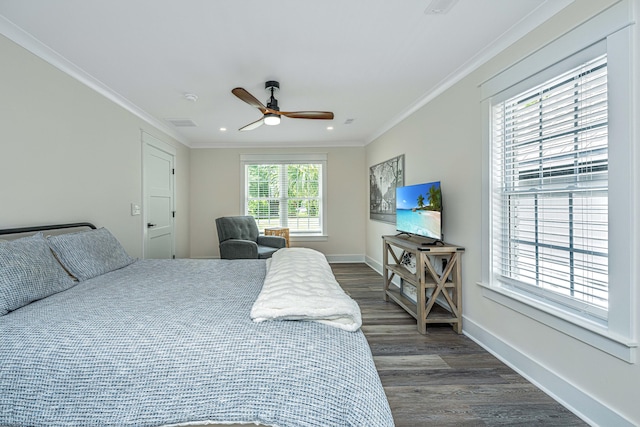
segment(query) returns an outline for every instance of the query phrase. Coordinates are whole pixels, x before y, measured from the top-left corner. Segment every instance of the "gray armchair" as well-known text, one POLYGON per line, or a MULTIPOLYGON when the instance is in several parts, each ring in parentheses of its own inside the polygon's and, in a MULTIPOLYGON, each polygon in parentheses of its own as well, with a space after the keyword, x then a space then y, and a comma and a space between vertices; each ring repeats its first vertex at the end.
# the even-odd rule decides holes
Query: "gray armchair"
POLYGON ((263 259, 270 258, 275 251, 286 246, 286 242, 285 238, 278 236, 263 236, 259 235, 259 231, 255 220, 252 216, 237 216, 233 217, 222 217, 216 219, 216 224, 219 242, 220 257, 224 259, 263 259))

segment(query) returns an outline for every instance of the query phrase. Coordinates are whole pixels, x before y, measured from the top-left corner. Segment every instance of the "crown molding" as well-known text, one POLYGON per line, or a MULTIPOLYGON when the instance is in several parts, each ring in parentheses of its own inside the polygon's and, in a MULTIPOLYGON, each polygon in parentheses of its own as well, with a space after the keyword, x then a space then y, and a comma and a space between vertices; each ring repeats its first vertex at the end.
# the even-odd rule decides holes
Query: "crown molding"
POLYGON ((116 92, 88 73, 68 60, 51 48, 38 40, 30 34, 19 27, 5 17, 0 14, 0 33, 12 41, 41 59, 108 99, 154 127, 175 139, 187 147, 192 147, 187 140, 164 123, 158 120, 121 95, 116 92))
POLYGON ((192 145, 191 148, 196 149, 222 148, 227 149, 248 148, 252 149, 271 148, 329 148, 362 147, 366 145, 364 141, 358 140, 352 140, 350 141, 314 141, 288 142, 231 142, 209 143, 197 143, 192 145))
POLYGON ((392 118, 366 140, 367 145, 413 114, 441 94, 520 39, 576 0, 547 0, 537 8, 513 26, 506 32, 456 70, 446 77, 432 89, 425 93, 401 113, 392 118))
MULTIPOLYGON (((43 60, 115 103, 147 123, 170 136, 189 148, 250 148, 262 147, 279 148, 292 147, 288 144, 278 143, 252 143, 242 144, 232 143, 193 144, 177 132, 98 80, 4 17, 0 14, 0 32, 6 37, 43 60)), ((407 118, 485 63, 528 33, 575 0, 547 0, 508 31, 444 79, 435 87, 425 93, 402 112, 387 122, 376 132, 362 142, 337 142, 330 145, 335 147, 346 146, 362 146, 367 145, 407 118)), ((325 146, 326 143, 310 142, 301 146, 325 146)))

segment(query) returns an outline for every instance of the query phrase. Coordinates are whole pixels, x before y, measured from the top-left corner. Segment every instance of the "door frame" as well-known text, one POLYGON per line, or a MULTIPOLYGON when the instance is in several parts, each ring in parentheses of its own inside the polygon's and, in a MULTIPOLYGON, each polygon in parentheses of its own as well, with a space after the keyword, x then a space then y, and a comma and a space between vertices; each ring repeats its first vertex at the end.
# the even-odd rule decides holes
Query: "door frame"
MULTIPOLYGON (((172 163, 175 171, 176 148, 164 142, 152 135, 141 129, 141 135, 142 175, 141 179, 142 191, 142 213, 141 217, 142 237, 142 258, 145 259, 148 252, 148 229, 146 225, 148 221, 147 214, 148 209, 147 200, 148 193, 146 179, 146 156, 150 146, 167 154, 172 157, 172 163)), ((176 212, 176 188, 175 173, 171 175, 172 182, 172 211, 176 212)), ((172 245, 171 252, 175 258, 176 236, 175 217, 173 217, 171 222, 172 232, 172 245)))

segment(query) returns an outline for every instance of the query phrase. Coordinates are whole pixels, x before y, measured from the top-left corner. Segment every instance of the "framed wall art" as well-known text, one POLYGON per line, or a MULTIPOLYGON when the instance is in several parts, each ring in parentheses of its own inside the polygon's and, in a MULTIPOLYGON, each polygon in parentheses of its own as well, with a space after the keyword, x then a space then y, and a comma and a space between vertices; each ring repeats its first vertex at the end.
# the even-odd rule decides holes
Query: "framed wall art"
POLYGON ((370 167, 370 219, 395 224, 396 210, 395 191, 396 187, 404 186, 404 154, 370 167))

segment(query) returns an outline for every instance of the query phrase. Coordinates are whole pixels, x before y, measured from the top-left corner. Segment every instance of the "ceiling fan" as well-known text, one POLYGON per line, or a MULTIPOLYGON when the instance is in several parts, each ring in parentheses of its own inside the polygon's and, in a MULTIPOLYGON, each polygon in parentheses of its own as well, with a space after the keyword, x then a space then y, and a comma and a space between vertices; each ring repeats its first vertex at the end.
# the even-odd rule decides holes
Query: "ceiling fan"
POLYGON ((279 82, 275 81, 267 81, 265 84, 265 89, 270 92, 270 98, 268 99, 266 107, 256 98, 243 88, 239 87, 233 89, 232 93, 243 101, 256 108, 263 114, 262 118, 239 129, 241 131, 246 131, 255 129, 263 124, 270 125, 279 125, 282 116, 299 119, 309 119, 332 120, 334 116, 333 112, 315 111, 302 111, 292 112, 280 111, 277 99, 274 98, 274 92, 279 90, 279 82))

